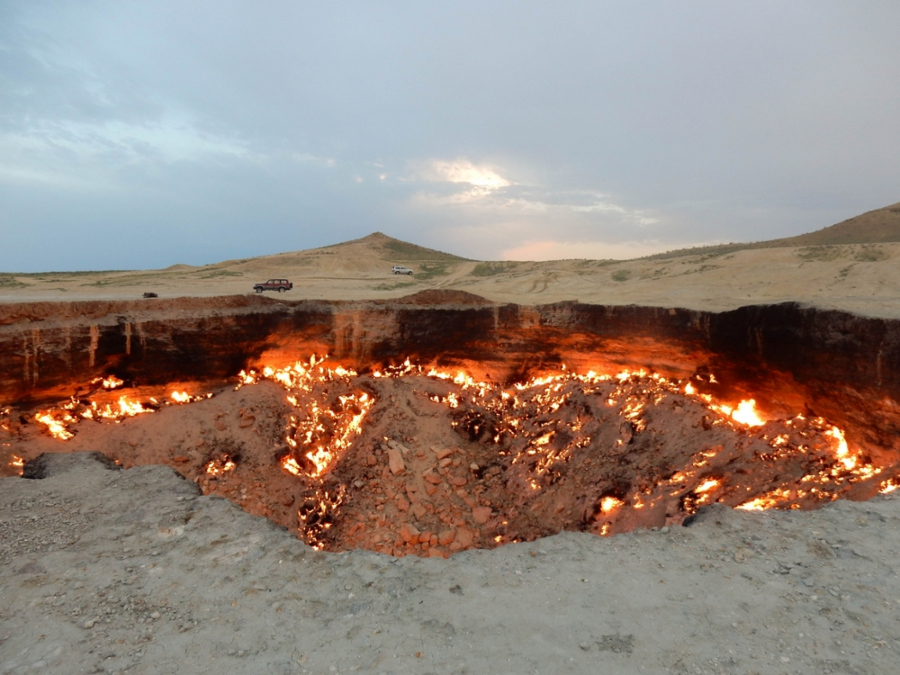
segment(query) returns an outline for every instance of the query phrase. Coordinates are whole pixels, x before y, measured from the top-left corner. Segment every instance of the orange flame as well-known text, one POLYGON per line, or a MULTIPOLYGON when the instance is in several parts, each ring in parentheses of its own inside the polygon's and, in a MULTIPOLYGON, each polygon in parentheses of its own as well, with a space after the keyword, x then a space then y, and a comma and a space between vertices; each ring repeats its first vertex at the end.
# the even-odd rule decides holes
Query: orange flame
POLYGON ((783 502, 791 497, 790 490, 783 488, 777 488, 777 489, 737 506, 736 509, 755 511, 776 508, 783 502))
POLYGON ((35 419, 40 423, 46 426, 50 434, 55 438, 62 440, 67 440, 74 437, 74 433, 70 432, 66 425, 76 420, 67 413, 60 416, 60 419, 55 418, 49 411, 41 411, 35 415, 35 419))
POLYGON ((114 375, 110 375, 107 377, 98 377, 91 380, 91 384, 101 384, 104 389, 111 390, 121 387, 124 383, 124 381, 114 375))
MULTIPOLYGON (((484 408, 496 422, 489 438, 501 447, 507 439, 521 439, 510 461, 530 466, 526 484, 535 492, 544 489, 543 481, 578 450, 592 443, 586 418, 576 415, 562 430, 554 420, 542 417, 572 404, 574 396, 595 394, 623 421, 617 446, 624 446, 652 420, 649 409, 671 395, 685 395, 719 414, 710 424, 728 425, 766 443, 770 450, 760 451, 765 458, 784 458, 809 452, 812 458, 831 454, 831 460, 808 464, 810 473, 791 485, 785 484, 762 495, 750 491, 738 508, 749 510, 794 507, 800 499, 834 499, 836 485, 876 477, 881 471, 848 444, 843 431, 820 418, 806 419, 799 415, 790 420, 774 420, 765 430, 750 431, 766 424, 751 398, 732 405, 699 393, 691 381, 676 381, 642 369, 624 370, 613 376, 597 374, 593 369, 582 375, 568 370, 536 376, 503 389, 492 383, 479 381, 464 372, 419 366, 407 359, 399 366, 388 366, 372 374, 375 378, 426 377, 445 382, 444 394, 426 394, 430 400, 463 413, 469 405, 484 408)), ((285 442, 293 451, 280 461, 283 469, 294 475, 317 479, 329 471, 362 432, 364 420, 376 402, 371 395, 354 388, 356 372, 314 355, 286 367, 265 366, 239 373, 237 388, 268 379, 287 389, 287 400, 297 411, 287 425, 285 442)), ((702 477, 701 471, 709 471, 718 450, 708 448, 695 453, 690 464, 646 490, 647 499, 632 494, 603 498, 597 508, 610 515, 628 503, 638 509, 655 504, 654 489, 682 499, 687 511, 715 499, 735 504, 734 487, 727 479, 702 477)), ((65 441, 74 434, 68 427, 81 419, 114 420, 156 410, 122 395, 116 404, 102 406, 73 399, 55 410, 44 410, 34 417, 53 436, 65 441)), ((168 395, 172 403, 184 403, 203 398, 175 390, 168 395)), ((891 492, 900 485, 900 478, 881 482, 880 492, 891 492)), ((214 470, 223 473, 232 470, 224 465, 214 470)), ((712 384, 714 376, 704 376, 712 384)))
POLYGON ((154 410, 150 408, 145 408, 140 402, 128 400, 124 395, 119 398, 118 402, 119 410, 122 416, 132 416, 144 413, 154 412, 154 410))
POLYGON ((601 499, 600 504, 600 509, 602 513, 609 513, 623 506, 624 502, 616 497, 608 496, 601 499))
POLYGON ((110 376, 102 380, 102 386, 106 389, 112 390, 122 386, 125 382, 114 375, 110 375, 110 376))
MULTIPOLYGON (((240 372, 238 387, 267 379, 276 381, 289 391, 287 401, 302 412, 302 416, 292 416, 286 443, 293 449, 304 450, 303 456, 313 464, 309 476, 315 478, 327 472, 352 443, 352 439, 362 431, 362 421, 376 401, 367 394, 362 392, 339 396, 333 401, 319 400, 319 386, 337 381, 348 386, 357 373, 340 365, 333 367, 326 365, 327 355, 320 358, 313 354, 307 363, 300 361, 281 369, 265 366, 260 373, 254 370, 240 372)), ((281 463, 284 469, 298 476, 304 474, 301 465, 294 457, 286 457, 281 463)), ((422 370, 407 360, 401 368, 391 370, 387 376, 395 377, 397 371, 405 373, 422 370)))
POLYGON ((709 405, 711 408, 729 417, 735 421, 746 426, 761 426, 766 423, 758 414, 755 408, 755 399, 741 400, 736 408, 722 404, 718 405, 714 404, 709 405))
POLYGON ((224 455, 220 458, 211 460, 206 464, 204 468, 207 475, 216 477, 221 476, 232 471, 236 468, 236 464, 229 455, 224 455))
POLYGON ((825 433, 838 441, 838 446, 835 452, 836 456, 840 459, 846 469, 851 470, 857 465, 857 459, 849 455, 849 449, 843 431, 836 427, 831 428, 825 433))
POLYGON ((304 474, 299 464, 293 457, 287 457, 282 460, 281 464, 284 469, 296 476, 300 476, 304 474))
POLYGON ((714 489, 720 485, 720 481, 715 479, 709 479, 704 481, 701 485, 694 489, 694 493, 704 493, 714 489))

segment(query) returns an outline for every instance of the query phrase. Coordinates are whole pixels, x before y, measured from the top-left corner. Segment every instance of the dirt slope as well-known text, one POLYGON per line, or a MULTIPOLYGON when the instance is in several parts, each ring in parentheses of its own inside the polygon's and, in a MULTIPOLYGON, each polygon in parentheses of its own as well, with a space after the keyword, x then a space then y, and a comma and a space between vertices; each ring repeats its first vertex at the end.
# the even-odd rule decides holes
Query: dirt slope
POLYGON ((900 202, 859 215, 836 224, 813 232, 790 237, 756 242, 734 243, 675 250, 649 256, 649 258, 658 260, 699 255, 714 255, 719 256, 744 250, 792 247, 827 246, 891 243, 900 242, 900 202))
POLYGON ((785 245, 796 246, 854 244, 900 242, 900 201, 898 203, 868 212, 814 232, 775 241, 785 245))

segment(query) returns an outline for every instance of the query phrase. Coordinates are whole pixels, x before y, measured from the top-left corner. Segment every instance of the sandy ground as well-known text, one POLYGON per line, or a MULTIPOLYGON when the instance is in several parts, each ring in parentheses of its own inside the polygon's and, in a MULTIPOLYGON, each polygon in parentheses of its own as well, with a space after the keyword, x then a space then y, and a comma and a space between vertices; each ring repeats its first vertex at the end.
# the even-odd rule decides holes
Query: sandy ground
POLYGON ((156 292, 160 297, 209 296, 252 293, 253 284, 272 278, 289 278, 295 287, 281 296, 287 299, 383 299, 403 296, 428 288, 460 289, 497 301, 530 305, 570 300, 600 304, 638 304, 718 311, 754 304, 796 301, 873 316, 900 317, 900 244, 821 246, 746 250, 720 255, 694 255, 658 260, 607 261, 573 260, 548 262, 479 262, 414 251, 421 259, 406 259, 409 253, 382 235, 372 235, 364 239, 331 247, 197 267, 178 265, 164 270, 135 272, 15 275, 0 274, 0 303, 63 300, 140 298, 144 292, 156 292), (416 271, 411 277, 391 274, 393 264, 407 265, 416 271))
POLYGON ((316 552, 265 520, 252 517, 224 499, 200 496, 196 487, 165 467, 109 468, 84 455, 64 455, 48 465, 45 480, 0 479, 0 594, 0 673, 350 673, 760 673, 896 673, 900 654, 900 579, 897 574, 900 501, 888 495, 863 503, 839 501, 817 511, 744 513, 716 506, 691 526, 648 530, 608 538, 569 533, 490 551, 467 551, 446 560, 388 556, 367 552, 332 554, 316 552))

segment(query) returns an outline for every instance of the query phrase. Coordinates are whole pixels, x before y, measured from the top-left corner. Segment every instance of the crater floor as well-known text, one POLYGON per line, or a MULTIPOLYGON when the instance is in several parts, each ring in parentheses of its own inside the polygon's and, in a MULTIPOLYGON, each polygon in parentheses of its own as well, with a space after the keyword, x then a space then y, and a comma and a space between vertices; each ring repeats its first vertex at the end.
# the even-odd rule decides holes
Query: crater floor
POLYGON ((41 454, 98 450, 124 468, 166 463, 204 492, 226 497, 250 513, 268 518, 316 548, 335 552, 365 549, 387 554, 445 557, 470 548, 486 549, 545 537, 566 530, 610 536, 640 528, 678 526, 711 502, 743 509, 812 509, 836 499, 864 500, 900 486, 900 464, 886 456, 874 459, 825 419, 799 414, 762 420, 749 400, 737 408, 718 405, 702 388, 715 388, 706 375, 678 381, 642 371, 608 375, 561 373, 506 387, 473 380, 462 373, 431 371, 408 365, 361 375, 325 360, 243 375, 236 385, 195 396, 175 392, 165 405, 149 392, 126 387, 69 400, 60 407, 0 415, 0 458, 14 457, 0 472, 15 475, 41 454))

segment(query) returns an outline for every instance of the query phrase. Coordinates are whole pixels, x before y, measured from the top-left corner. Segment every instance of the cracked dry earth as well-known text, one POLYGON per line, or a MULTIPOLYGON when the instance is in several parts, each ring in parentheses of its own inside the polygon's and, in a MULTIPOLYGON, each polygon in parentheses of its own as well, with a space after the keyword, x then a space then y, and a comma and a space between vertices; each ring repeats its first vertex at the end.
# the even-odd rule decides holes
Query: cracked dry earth
POLYGON ((566 533, 527 543, 457 553, 449 558, 394 557, 367 551, 335 553, 316 551, 267 520, 249 515, 224 498, 201 495, 198 487, 164 466, 146 466, 120 470, 97 454, 75 453, 42 458, 42 479, 0 478, 0 674, 27 673, 547 673, 896 673, 900 655, 900 580, 897 573, 900 500, 889 494, 864 502, 838 501, 812 512, 738 512, 717 504, 701 511, 691 526, 644 530, 603 538, 584 533, 566 533))

